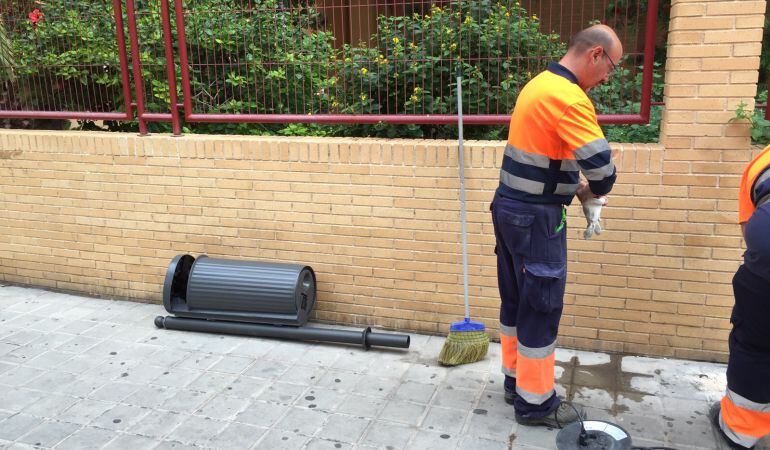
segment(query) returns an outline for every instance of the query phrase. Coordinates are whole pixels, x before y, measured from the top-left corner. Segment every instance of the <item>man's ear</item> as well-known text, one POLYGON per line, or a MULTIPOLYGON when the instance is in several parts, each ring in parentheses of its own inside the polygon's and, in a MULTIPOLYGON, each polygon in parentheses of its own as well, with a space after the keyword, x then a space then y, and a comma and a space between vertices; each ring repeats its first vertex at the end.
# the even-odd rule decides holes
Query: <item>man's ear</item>
POLYGON ((596 63, 602 57, 603 51, 602 47, 599 46, 592 48, 591 53, 592 58, 596 63))

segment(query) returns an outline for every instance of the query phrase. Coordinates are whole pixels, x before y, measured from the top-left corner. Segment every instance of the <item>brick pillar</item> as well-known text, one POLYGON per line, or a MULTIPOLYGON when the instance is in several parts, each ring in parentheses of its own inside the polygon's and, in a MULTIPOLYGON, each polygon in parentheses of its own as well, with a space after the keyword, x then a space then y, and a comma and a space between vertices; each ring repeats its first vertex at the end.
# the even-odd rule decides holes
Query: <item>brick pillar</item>
MULTIPOLYGON (((734 117, 737 105, 743 100, 751 110, 754 106, 753 98, 756 94, 766 0, 716 1, 690 0, 673 0, 669 32, 664 95, 665 105, 661 133, 661 141, 667 149, 718 150, 748 150, 750 146, 749 128, 745 124, 729 123, 730 118, 734 117)), ((720 161, 721 158, 710 157, 709 161, 720 161)))

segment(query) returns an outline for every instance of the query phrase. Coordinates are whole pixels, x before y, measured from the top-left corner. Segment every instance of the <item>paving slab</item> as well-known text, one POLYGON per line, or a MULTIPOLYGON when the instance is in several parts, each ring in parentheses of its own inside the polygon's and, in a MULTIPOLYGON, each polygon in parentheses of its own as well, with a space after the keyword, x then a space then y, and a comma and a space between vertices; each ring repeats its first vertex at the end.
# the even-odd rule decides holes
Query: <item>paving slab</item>
MULTIPOLYGON (((435 360, 445 337, 411 334, 411 349, 364 350, 358 347, 160 330, 154 326, 153 316, 166 314, 162 306, 71 295, 31 288, 0 286, 0 449, 204 449, 442 449, 554 449, 557 430, 517 425, 512 407, 504 403, 499 344, 492 343, 486 360, 453 368, 439 366, 435 360)), ((585 405, 591 418, 615 422, 631 433, 635 445, 670 447, 685 450, 718 448, 706 414, 711 403, 721 398, 726 382, 724 364, 590 352, 560 348, 555 352, 557 391, 568 399, 585 405)), ((755 448, 770 450, 768 438, 755 448)))

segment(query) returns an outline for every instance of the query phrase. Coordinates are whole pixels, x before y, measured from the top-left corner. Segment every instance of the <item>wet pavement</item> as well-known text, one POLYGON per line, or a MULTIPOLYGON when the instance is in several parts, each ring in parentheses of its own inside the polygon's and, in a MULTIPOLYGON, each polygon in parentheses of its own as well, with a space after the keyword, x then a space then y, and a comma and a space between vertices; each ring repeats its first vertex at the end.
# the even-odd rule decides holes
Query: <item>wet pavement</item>
MULTIPOLYGON (((516 425, 512 408, 504 403, 498 344, 491 344, 488 357, 483 361, 453 368, 438 367, 436 360, 445 338, 413 334, 410 350, 383 349, 366 351, 352 346, 307 343, 162 330, 156 329, 152 319, 165 313, 163 306, 92 298, 12 286, 0 286, 0 448, 121 448, 140 449, 189 448, 329 449, 458 449, 555 448, 556 430, 516 425)), ((718 449, 707 415, 710 404, 720 399, 725 387, 725 365, 556 349, 558 393, 586 406, 591 419, 610 420, 630 432, 635 446, 665 446, 683 449, 718 449)), ((767 439, 757 448, 770 449, 767 439)))

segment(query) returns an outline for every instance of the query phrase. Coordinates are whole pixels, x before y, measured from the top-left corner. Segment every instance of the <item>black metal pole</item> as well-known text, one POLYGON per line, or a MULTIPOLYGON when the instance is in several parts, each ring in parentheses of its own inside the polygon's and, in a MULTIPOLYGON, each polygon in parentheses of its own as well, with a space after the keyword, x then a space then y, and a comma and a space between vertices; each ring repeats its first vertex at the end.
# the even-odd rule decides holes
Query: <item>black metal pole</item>
POLYGON ((393 334, 372 333, 369 327, 359 332, 355 331, 308 327, 300 327, 278 326, 236 322, 196 319, 180 318, 168 316, 156 316, 155 325, 159 328, 174 330, 203 332, 291 339, 298 340, 332 342, 362 345, 366 349, 372 346, 404 348, 409 348, 410 342, 410 336, 393 334))

